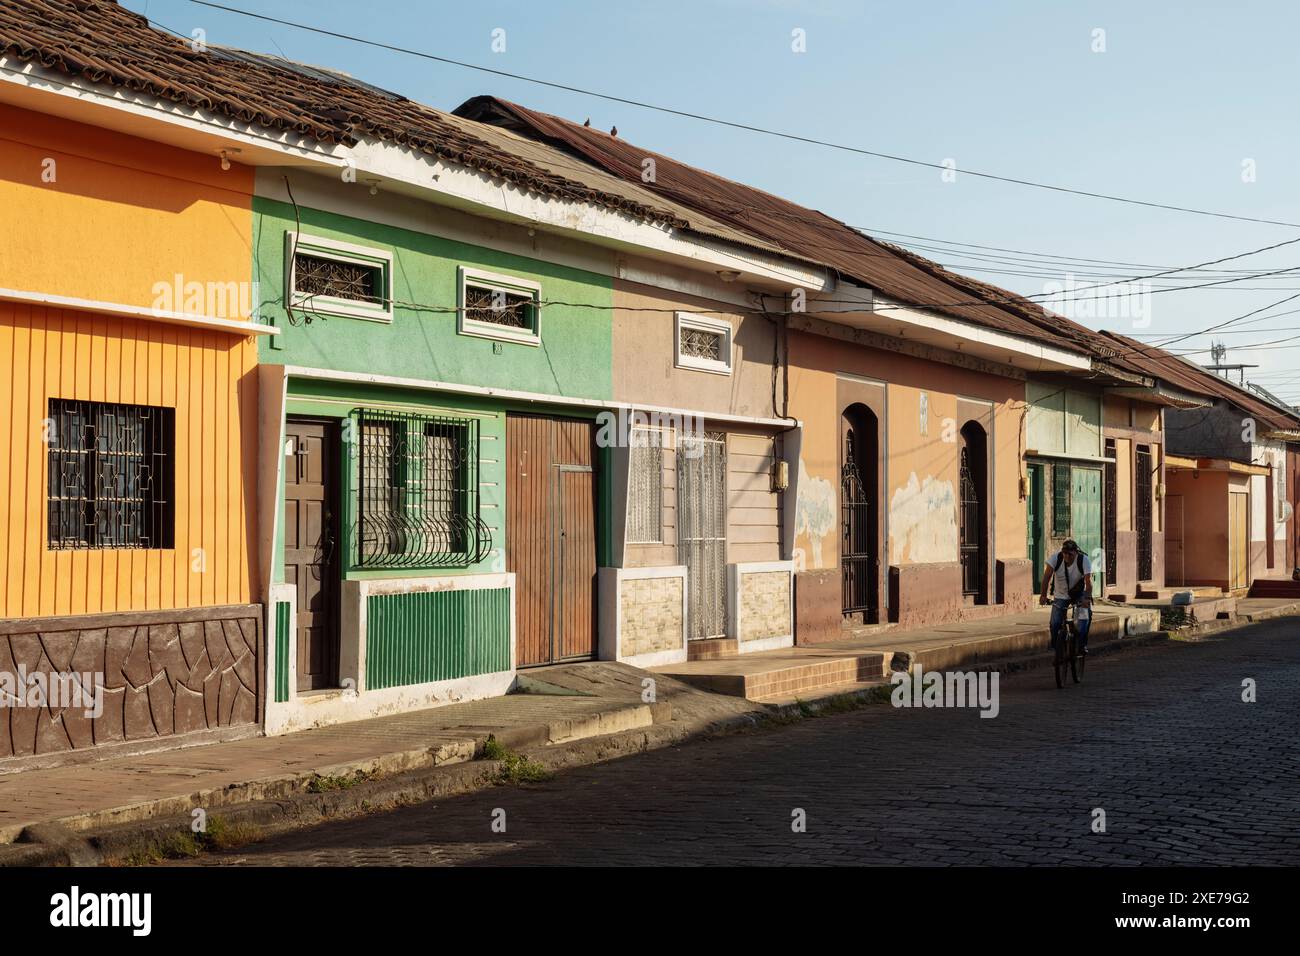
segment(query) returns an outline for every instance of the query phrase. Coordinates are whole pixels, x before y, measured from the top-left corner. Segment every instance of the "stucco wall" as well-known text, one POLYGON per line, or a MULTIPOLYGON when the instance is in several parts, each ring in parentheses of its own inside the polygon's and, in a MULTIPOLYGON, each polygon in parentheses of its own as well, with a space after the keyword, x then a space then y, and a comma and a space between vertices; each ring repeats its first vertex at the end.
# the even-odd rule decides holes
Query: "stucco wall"
POLYGON ((252 171, 236 163, 223 172, 215 156, 186 151, 110 131, 0 104, 0 207, 11 226, 0 232, 0 287, 130 305, 209 313, 224 318, 247 318, 251 217, 252 171), (182 282, 219 285, 225 307, 209 309, 206 294, 198 309, 173 301, 158 302, 157 283, 172 289, 179 273, 182 282), (243 295, 224 296, 228 283, 244 284, 243 295))
MULTIPOLYGON (((790 333, 790 414, 804 421, 797 471, 794 558, 801 580, 797 588, 801 641, 807 617, 817 615, 814 632, 829 634, 838 629, 839 604, 838 569, 841 415, 847 401, 866 403, 880 420, 881 567, 879 577, 880 604, 888 590, 888 566, 936 566, 936 573, 924 580, 949 581, 950 575, 938 567, 958 562, 958 516, 960 429, 971 417, 985 425, 990 452, 990 561, 1026 558, 1025 505, 1019 494, 1020 461, 1024 382, 801 332, 790 333)), ((951 600, 961 604, 960 577, 951 600)))
POLYGON ((427 233, 363 219, 364 209, 351 204, 356 197, 350 194, 337 205, 349 214, 298 206, 302 233, 382 250, 393 255, 394 316, 391 324, 352 318, 320 317, 305 325, 300 311, 295 326, 285 308, 286 234, 296 230, 295 210, 288 204, 260 196, 255 199, 253 275, 259 284, 262 317, 278 324, 284 333, 262 344, 261 361, 585 398, 611 397, 611 279, 597 274, 437 236, 435 220, 427 233), (541 342, 537 345, 496 341, 457 333, 458 273, 459 266, 478 268, 541 284, 541 342))
POLYGON ((621 401, 754 417, 775 417, 772 400, 775 324, 762 316, 730 311, 736 307, 718 301, 617 279, 613 282, 613 323, 614 399, 621 401), (730 376, 674 366, 674 311, 701 313, 711 320, 727 321, 733 328, 733 369, 730 376))

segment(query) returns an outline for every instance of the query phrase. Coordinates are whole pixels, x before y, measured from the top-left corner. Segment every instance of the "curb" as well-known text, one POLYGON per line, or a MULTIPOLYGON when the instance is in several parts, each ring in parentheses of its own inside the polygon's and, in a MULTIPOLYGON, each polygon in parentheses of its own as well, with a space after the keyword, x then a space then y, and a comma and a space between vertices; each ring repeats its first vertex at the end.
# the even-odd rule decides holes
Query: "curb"
MULTIPOLYGON (((25 856, 8 852, 11 846, 63 845, 63 834, 80 835, 116 826, 145 825, 155 819, 184 817, 187 822, 191 811, 196 808, 225 816, 239 805, 290 800, 300 795, 327 796, 309 792, 322 778, 357 779, 375 783, 368 778, 388 779, 412 772, 442 770, 471 763, 481 753, 490 734, 505 748, 515 750, 575 742, 592 737, 646 728, 672 721, 672 704, 665 702, 617 707, 579 718, 496 729, 427 747, 387 753, 277 776, 238 782, 150 800, 76 814, 37 823, 11 825, 0 832, 0 849, 0 866, 7 865, 8 856, 25 856)), ((36 862, 15 865, 42 865, 36 862)), ((175 832, 174 822, 167 829, 175 832)))
MULTIPOLYGON (((448 765, 430 766, 324 793, 298 792, 281 799, 267 799, 229 805, 208 818, 219 817, 225 826, 256 832, 256 842, 295 829, 505 785, 498 780, 504 760, 478 760, 448 765)), ((130 865, 131 856, 190 834, 191 817, 188 812, 76 832, 57 823, 25 828, 19 842, 0 846, 0 867, 130 865)), ((762 716, 742 715, 702 724, 667 723, 526 749, 519 754, 536 761, 548 774, 671 746, 689 739, 713 737, 758 728, 764 721, 762 716)))

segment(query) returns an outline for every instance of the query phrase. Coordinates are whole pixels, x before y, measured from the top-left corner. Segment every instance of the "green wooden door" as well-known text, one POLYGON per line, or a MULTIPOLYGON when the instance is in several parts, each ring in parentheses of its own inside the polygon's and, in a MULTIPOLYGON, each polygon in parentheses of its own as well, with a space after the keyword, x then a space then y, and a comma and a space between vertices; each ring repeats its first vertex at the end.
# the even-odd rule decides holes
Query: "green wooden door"
POLYGON ((1072 467, 1071 512, 1072 536, 1093 567, 1093 595, 1100 596, 1103 590, 1102 572, 1095 570, 1101 566, 1103 540, 1102 469, 1076 466, 1072 467))
POLYGON ((1027 555, 1031 564, 1030 586, 1033 593, 1038 592, 1046 560, 1043 551, 1043 498, 1044 490, 1043 465, 1031 463, 1028 467, 1027 522, 1027 555))

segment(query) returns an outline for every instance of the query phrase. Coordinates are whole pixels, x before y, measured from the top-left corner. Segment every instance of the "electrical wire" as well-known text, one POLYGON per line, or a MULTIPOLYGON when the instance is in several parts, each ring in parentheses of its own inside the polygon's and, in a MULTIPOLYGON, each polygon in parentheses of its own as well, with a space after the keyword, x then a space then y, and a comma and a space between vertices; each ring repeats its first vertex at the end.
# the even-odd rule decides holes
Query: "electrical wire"
MULTIPOLYGON (((662 113, 772 137, 905 164, 951 172, 950 166, 768 128, 660 105, 484 66, 472 63, 250 11, 206 0, 187 0, 194 4, 372 47, 471 70, 662 113)), ((958 170, 962 174, 983 179, 1113 202, 1222 219, 1295 228, 1300 228, 1300 223, 1218 212, 1173 204, 1160 203, 973 170, 958 170)))

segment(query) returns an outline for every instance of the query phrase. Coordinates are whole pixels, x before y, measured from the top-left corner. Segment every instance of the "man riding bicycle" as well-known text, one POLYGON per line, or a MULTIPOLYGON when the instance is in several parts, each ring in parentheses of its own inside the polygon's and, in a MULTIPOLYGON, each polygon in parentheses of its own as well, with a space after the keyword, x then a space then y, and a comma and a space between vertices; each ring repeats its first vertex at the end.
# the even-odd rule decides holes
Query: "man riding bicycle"
MULTIPOLYGON (((1090 563, 1073 539, 1067 539, 1060 550, 1045 566, 1041 585, 1040 604, 1053 606, 1049 625, 1054 648, 1065 622, 1066 611, 1072 603, 1082 608, 1090 608, 1092 599, 1092 584, 1090 563), (1053 594, 1049 600, 1049 589, 1053 594)), ((1090 614, 1076 615, 1076 628, 1080 654, 1087 655, 1087 639, 1091 618, 1090 614)))

